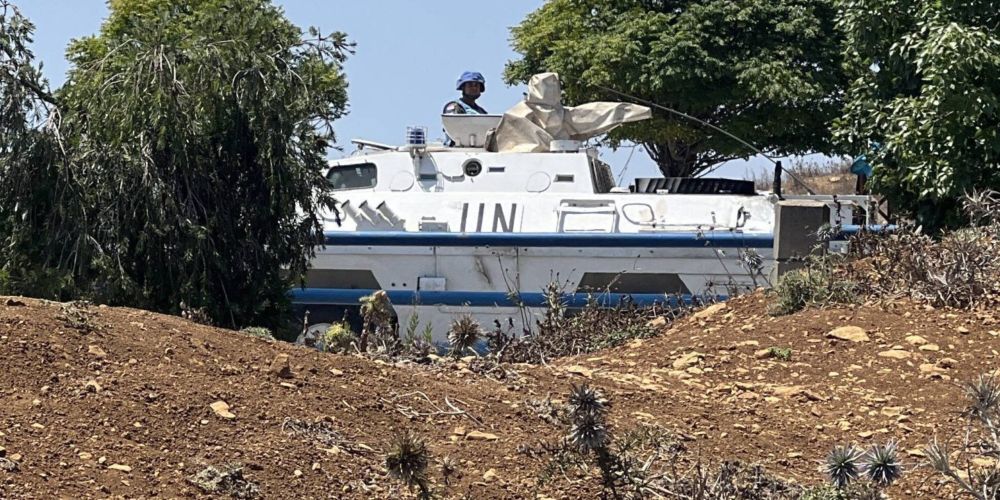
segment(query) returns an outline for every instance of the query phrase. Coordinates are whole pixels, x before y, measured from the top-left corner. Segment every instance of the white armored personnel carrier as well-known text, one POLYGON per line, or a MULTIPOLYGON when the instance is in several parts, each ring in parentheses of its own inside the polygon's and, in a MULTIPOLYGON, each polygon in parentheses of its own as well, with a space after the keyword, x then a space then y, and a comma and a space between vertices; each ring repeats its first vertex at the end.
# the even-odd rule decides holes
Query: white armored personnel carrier
MULTIPOLYGON (((358 309, 360 297, 385 289, 402 326, 416 313, 420 324, 431 324, 436 340, 445 339, 450 323, 460 315, 472 315, 485 327, 512 319, 518 328, 529 328, 545 302, 544 288, 557 281, 568 307, 581 307, 589 301, 612 305, 628 299, 640 305, 719 299, 736 288, 747 289, 765 285, 771 268, 776 195, 756 193, 750 180, 638 178, 630 187, 616 187, 610 167, 599 159, 596 150, 581 147, 581 139, 602 133, 619 124, 649 117, 649 109, 623 103, 596 103, 565 109, 558 102, 558 81, 545 74, 533 79, 527 100, 504 115, 443 115, 442 122, 453 145, 427 144, 425 129, 408 129, 407 144, 398 147, 357 140, 358 153, 332 163, 327 176, 337 195, 339 214, 327 214, 326 247, 318 250, 304 288, 293 290, 293 300, 301 310, 309 309, 310 336, 358 309)), ((835 213, 849 217, 849 207, 835 213)))

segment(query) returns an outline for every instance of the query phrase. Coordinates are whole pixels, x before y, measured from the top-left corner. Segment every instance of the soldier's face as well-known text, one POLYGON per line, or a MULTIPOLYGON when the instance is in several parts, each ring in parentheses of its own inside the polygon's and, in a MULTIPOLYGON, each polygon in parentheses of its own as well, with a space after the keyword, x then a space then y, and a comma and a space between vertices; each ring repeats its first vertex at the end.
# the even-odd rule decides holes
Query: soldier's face
POLYGON ((482 91, 481 84, 478 82, 467 82, 463 84, 463 94, 469 97, 473 98, 477 98, 481 95, 482 91))

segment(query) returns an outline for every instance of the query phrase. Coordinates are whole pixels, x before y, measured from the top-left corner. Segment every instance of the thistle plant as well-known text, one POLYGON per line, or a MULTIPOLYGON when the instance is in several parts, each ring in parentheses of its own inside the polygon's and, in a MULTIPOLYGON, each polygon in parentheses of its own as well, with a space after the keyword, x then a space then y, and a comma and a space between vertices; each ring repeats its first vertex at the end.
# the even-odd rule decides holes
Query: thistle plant
POLYGON ((582 451, 600 450, 607 447, 608 435, 605 419, 608 402, 598 390, 592 388, 585 383, 579 386, 573 385, 568 403, 571 426, 569 437, 570 444, 582 451))
POLYGON ((438 467, 442 475, 445 485, 450 485, 451 478, 456 476, 458 472, 458 462, 450 456, 446 456, 438 461, 438 467))
POLYGON ((902 475, 902 467, 899 460, 898 445, 896 442, 890 442, 884 445, 875 445, 866 453, 863 468, 869 480, 879 487, 887 487, 897 480, 902 475))
POLYGON ((391 338, 398 342, 398 337, 391 326, 392 310, 388 295, 383 289, 359 299, 364 323, 360 339, 359 351, 367 353, 369 337, 375 335, 376 341, 380 337, 391 338))
POLYGON ((426 476, 426 471, 429 460, 429 452, 424 441, 419 437, 411 432, 407 432, 396 436, 386 457, 385 463, 390 477, 401 481, 407 485, 410 489, 417 488, 421 498, 430 498, 430 492, 426 476))
POLYGON ((1000 384, 993 374, 981 374, 977 379, 963 386, 965 392, 970 401, 965 413, 971 417, 976 418, 988 426, 995 424, 1000 410, 1000 384))
POLYGON ((452 348, 452 352, 456 357, 461 355, 474 347, 480 336, 481 332, 480 325, 470 316, 466 315, 461 317, 453 322, 448 333, 449 342, 452 348))
POLYGON ((824 467, 824 472, 828 475, 835 486, 841 489, 846 487, 850 484, 858 479, 860 472, 858 461, 861 458, 862 454, 857 448, 852 445, 836 446, 827 456, 824 467))

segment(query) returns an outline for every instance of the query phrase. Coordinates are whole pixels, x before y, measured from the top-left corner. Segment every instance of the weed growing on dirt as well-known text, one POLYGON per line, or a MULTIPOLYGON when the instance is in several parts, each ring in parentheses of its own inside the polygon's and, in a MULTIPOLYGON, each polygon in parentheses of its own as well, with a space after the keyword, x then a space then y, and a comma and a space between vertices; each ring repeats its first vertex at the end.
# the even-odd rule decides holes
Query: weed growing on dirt
POLYGON ((399 337, 393 321, 393 315, 390 301, 385 291, 379 289, 374 294, 360 298, 361 312, 363 319, 363 328, 360 336, 359 349, 363 353, 369 351, 369 341, 373 344, 376 350, 380 349, 384 352, 392 352, 398 350, 399 337))
POLYGON ((458 461, 449 456, 446 456, 437 461, 438 467, 446 487, 451 485, 452 478, 460 478, 461 476, 458 461))
POLYGON ((768 356, 782 361, 790 361, 792 358, 792 349, 788 348, 770 347, 768 350, 768 356))
POLYGON ((411 489, 417 488, 420 498, 431 498, 431 493, 426 474, 427 467, 430 460, 430 455, 425 443, 421 438, 410 432, 395 436, 385 460, 386 467, 391 477, 401 481, 411 489))
POLYGON ((342 322, 338 322, 332 324, 321 337, 320 345, 322 351, 342 354, 352 351, 356 338, 347 323, 342 322))
POLYGON ((451 348, 452 356, 459 357, 467 352, 472 351, 481 334, 481 329, 479 323, 469 315, 464 315, 452 322, 448 334, 448 338, 451 348))
POLYGON ((60 312, 56 319, 63 321, 66 326, 80 331, 84 333, 89 333, 98 329, 93 320, 95 313, 92 309, 92 304, 87 301, 73 301, 61 305, 60 312))
POLYGON ((239 331, 246 335, 257 338, 274 341, 275 339, 270 329, 263 327, 246 327, 239 331))
POLYGON ((979 500, 994 500, 1000 497, 1000 464, 997 459, 1000 455, 1000 383, 994 374, 983 374, 973 381, 965 384, 963 388, 968 400, 964 413, 969 422, 967 428, 962 432, 963 440, 958 449, 951 451, 946 443, 936 440, 927 446, 925 453, 931 468, 948 478, 966 493, 979 500))
POLYGON ((227 495, 234 499, 245 500, 257 499, 260 495, 259 487, 245 478, 243 474, 243 468, 239 464, 220 468, 209 466, 193 476, 188 478, 188 481, 198 487, 206 493, 218 495, 227 495))
POLYGON ((774 300, 768 311, 774 316, 791 314, 807 307, 834 304, 849 304, 858 302, 858 284, 837 269, 838 258, 834 256, 811 257, 805 268, 789 272, 782 276, 771 292, 774 300))
POLYGON ((181 313, 181 317, 189 321, 200 324, 210 326, 214 326, 209 313, 205 307, 196 308, 188 305, 183 301, 180 301, 179 308, 181 313))

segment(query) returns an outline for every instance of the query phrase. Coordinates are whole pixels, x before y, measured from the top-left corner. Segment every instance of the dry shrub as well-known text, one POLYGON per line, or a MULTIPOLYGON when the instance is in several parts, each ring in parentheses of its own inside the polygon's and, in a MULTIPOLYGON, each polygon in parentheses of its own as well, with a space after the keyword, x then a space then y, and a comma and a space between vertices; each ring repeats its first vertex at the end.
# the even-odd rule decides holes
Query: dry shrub
MULTIPOLYGON (((566 404, 552 420, 568 427, 568 434, 556 443, 540 443, 534 447, 521 447, 520 452, 532 458, 545 458, 549 463, 538 480, 541 484, 567 476, 568 471, 575 470, 588 475, 595 469, 600 475, 601 498, 628 499, 651 498, 684 498, 702 500, 738 500, 797 499, 804 493, 800 487, 765 472, 764 468, 735 461, 725 461, 718 465, 706 465, 698 459, 691 461, 687 455, 688 450, 668 431, 656 425, 644 425, 619 433, 610 428, 606 416, 610 403, 599 390, 584 385, 572 387, 566 404)), ((553 413, 546 408, 546 415, 553 413)))
POLYGON ((890 235, 882 237, 863 237, 854 243, 857 251, 867 258, 865 264, 856 267, 859 282, 865 283, 865 294, 881 297, 908 296, 940 307, 971 308, 996 305, 1000 300, 1000 204, 1000 195, 994 191, 969 195, 963 204, 971 226, 944 234, 938 240, 922 233, 920 228, 904 227, 890 235))
POLYGON ((667 308, 658 306, 642 307, 627 299, 612 307, 602 306, 595 298, 580 310, 573 313, 569 312, 562 298, 562 288, 557 284, 552 282, 545 291, 547 303, 544 315, 537 321, 535 331, 523 332, 519 336, 510 322, 505 328, 499 323, 495 323, 494 330, 487 334, 491 355, 504 362, 544 363, 555 358, 591 352, 624 344, 630 340, 651 337, 658 333, 659 328, 650 321, 663 316, 669 321, 690 312, 691 307, 667 308))
POLYGON ((926 447, 925 453, 931 467, 954 483, 965 493, 979 500, 994 500, 1000 497, 1000 420, 1000 384, 995 373, 981 375, 975 380, 962 386, 969 402, 963 412, 968 422, 966 429, 955 429, 962 436, 956 449, 950 449, 947 443, 936 440, 926 447))

